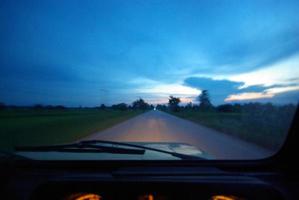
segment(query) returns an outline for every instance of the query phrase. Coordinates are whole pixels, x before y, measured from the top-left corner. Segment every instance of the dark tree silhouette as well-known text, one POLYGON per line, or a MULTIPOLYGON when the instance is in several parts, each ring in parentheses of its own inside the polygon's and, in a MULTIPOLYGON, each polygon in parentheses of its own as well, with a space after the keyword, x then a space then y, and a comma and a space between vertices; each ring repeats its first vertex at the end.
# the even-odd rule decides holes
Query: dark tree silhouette
POLYGON ((112 105, 112 109, 124 111, 128 109, 128 108, 127 104, 123 103, 118 103, 120 104, 116 104, 112 105))
POLYGON ((6 105, 4 103, 0 102, 0 110, 2 110, 6 108, 6 105))
POLYGON ((146 110, 150 108, 150 105, 147 103, 141 98, 137 100, 132 103, 133 109, 137 109, 146 110))
POLYGON ((218 106, 217 107, 217 111, 220 112, 234 112, 234 108, 232 104, 223 104, 218 106))
POLYGON ((241 111, 241 106, 242 108, 241 104, 221 104, 222 105, 218 105, 216 108, 217 111, 220 112, 225 112, 230 113, 228 112, 240 113, 241 111))
POLYGON ((213 106, 210 101, 210 97, 208 91, 209 90, 202 90, 202 92, 198 97, 199 103, 200 101, 199 108, 202 111, 209 111, 213 109, 213 106))
POLYGON ((190 110, 194 109, 193 108, 193 106, 192 102, 189 102, 185 107, 185 109, 190 110))
POLYGON ((105 104, 101 104, 100 108, 101 110, 105 110, 107 108, 105 104))
POLYGON ((175 98, 177 97, 170 96, 169 98, 168 105, 171 111, 178 112, 179 110, 179 103, 181 102, 180 99, 181 98, 175 98))
POLYGON ((167 110, 167 106, 165 105, 158 104, 156 107, 157 110, 166 111, 167 110))
POLYGON ((156 107, 152 104, 150 106, 151 111, 152 110, 156 107))
POLYGON ((32 107, 36 110, 40 110, 44 108, 45 106, 41 104, 36 104, 32 107))

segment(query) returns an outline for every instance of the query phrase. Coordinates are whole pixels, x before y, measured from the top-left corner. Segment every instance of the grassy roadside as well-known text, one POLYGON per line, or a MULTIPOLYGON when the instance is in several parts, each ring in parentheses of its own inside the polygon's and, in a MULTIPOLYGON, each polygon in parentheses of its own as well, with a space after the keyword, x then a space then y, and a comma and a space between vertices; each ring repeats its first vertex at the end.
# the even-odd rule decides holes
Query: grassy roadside
POLYGON ((142 111, 134 111, 130 110, 128 111, 106 110, 84 109, 69 109, 65 110, 6 110, 0 112, 0 150, 12 150, 13 146, 22 145, 44 145, 62 143, 71 142, 98 131, 105 129, 128 119, 142 113, 142 111))
POLYGON ((293 116, 289 114, 279 113, 267 113, 260 115, 249 113, 231 113, 209 112, 208 113, 189 110, 190 111, 186 110, 178 112, 167 112, 174 115, 200 124, 219 131, 227 134, 235 136, 242 139, 256 144, 271 150, 278 150, 283 142, 288 131, 293 116))

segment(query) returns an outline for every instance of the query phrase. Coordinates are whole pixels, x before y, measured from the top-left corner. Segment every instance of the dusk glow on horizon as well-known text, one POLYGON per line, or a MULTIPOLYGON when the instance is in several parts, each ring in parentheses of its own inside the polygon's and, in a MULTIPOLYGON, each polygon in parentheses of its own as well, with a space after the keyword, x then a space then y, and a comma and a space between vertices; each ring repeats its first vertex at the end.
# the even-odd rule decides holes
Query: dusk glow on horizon
POLYGON ((93 0, 89 1, 5 1, 0 2, 1 19, 0 24, 0 102, 11 105, 58 104, 70 106, 94 106, 102 104, 110 105, 123 102, 129 104, 140 97, 152 104, 167 103, 169 95, 180 97, 183 104, 190 102, 197 103, 197 96, 204 90, 208 90, 213 104, 241 102, 269 102, 281 104, 299 102, 299 2, 294 0, 280 1, 265 1, 261 0, 237 1, 129 1, 116 0, 102 1, 93 0))

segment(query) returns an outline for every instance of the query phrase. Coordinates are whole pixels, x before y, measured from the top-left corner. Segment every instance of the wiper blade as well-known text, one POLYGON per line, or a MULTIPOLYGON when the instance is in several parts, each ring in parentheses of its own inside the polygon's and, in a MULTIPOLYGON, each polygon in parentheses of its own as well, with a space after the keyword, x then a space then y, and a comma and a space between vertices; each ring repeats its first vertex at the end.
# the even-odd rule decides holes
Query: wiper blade
POLYGON ((139 148, 145 150, 149 150, 163 153, 168 154, 181 159, 184 160, 205 160, 204 158, 196 156, 183 154, 169 151, 159 149, 145 146, 141 145, 134 144, 122 142, 109 141, 103 140, 84 140, 86 141, 82 141, 79 143, 86 144, 90 144, 99 143, 106 144, 119 145, 123 146, 139 148))
POLYGON ((15 150, 18 151, 43 152, 48 152, 52 151, 61 152, 68 152, 87 153, 104 153, 125 154, 141 154, 141 155, 145 153, 145 149, 141 148, 125 148, 110 146, 99 145, 84 143, 86 142, 81 142, 77 143, 60 145, 39 146, 19 146, 15 147, 15 150))

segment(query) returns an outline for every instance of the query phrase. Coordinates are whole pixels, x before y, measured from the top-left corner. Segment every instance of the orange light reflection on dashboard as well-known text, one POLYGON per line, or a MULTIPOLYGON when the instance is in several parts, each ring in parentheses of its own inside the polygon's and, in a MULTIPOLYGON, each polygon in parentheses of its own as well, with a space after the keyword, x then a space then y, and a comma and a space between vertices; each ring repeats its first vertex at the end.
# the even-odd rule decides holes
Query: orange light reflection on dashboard
POLYGON ((234 196, 220 195, 214 195, 216 196, 211 196, 213 197, 209 200, 241 200, 243 199, 234 196))
POLYGON ((154 196, 151 194, 146 194, 148 195, 139 196, 138 200, 154 200, 154 196))
POLYGON ((66 200, 102 200, 101 196, 100 196, 96 194, 89 193, 85 193, 83 194, 74 194, 68 197, 66 200))

